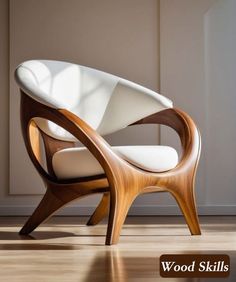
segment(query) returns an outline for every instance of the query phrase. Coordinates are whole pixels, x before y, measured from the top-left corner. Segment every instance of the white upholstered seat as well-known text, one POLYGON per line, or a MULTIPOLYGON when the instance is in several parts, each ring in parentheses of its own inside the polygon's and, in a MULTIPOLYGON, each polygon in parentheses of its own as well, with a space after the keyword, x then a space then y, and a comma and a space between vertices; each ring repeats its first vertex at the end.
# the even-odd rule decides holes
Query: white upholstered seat
MULTIPOLYGON (((101 135, 109 134, 117 131, 147 116, 172 107, 172 101, 161 95, 149 89, 119 77, 97 70, 83 66, 61 61, 37 60, 27 61, 17 67, 15 74, 16 80, 22 90, 28 95, 39 102, 55 109, 66 109, 78 116, 87 123, 101 135)), ((176 151, 172 148, 164 146, 124 146, 122 147, 113 147, 114 151, 127 161, 140 168, 148 171, 159 172, 170 170, 177 165, 178 159, 176 151)), ((62 179, 75 178, 94 175, 105 173, 98 162, 86 148, 75 148, 61 150, 54 155, 52 161, 53 167, 58 178, 62 179)), ((45 119, 35 117, 34 120, 39 128, 50 136, 60 140, 69 141, 74 141, 78 140, 63 128, 45 119)))
MULTIPOLYGON (((156 172, 161 172, 169 170, 173 168, 177 165, 178 161, 178 156, 176 150, 171 147, 165 146, 115 146, 111 148, 121 157, 130 163, 138 167, 147 171, 156 172)), ((88 176, 103 174, 104 172, 100 164, 86 148, 70 148, 59 151, 53 155, 53 167, 56 174, 59 179, 67 179, 88 176)))

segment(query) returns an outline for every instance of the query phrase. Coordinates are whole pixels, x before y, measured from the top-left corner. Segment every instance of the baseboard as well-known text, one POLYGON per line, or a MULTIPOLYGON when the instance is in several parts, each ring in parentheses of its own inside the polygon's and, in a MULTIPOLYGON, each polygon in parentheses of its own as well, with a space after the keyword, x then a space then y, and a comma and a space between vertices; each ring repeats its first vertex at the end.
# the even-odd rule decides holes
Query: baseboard
MULTIPOLYGON (((139 206, 132 206, 129 212, 129 215, 143 216, 147 216, 149 215, 153 216, 158 215, 182 215, 178 207, 179 206, 171 205, 164 205, 160 206, 152 205, 142 205, 144 206, 139 205, 139 206)), ((198 206, 198 211, 199 215, 236 215, 236 205, 206 205, 202 206, 198 206)), ((0 206, 0 216, 26 216, 31 215, 35 208, 35 206, 17 206, 0 206)), ((68 206, 62 210, 57 213, 57 215, 68 216, 86 216, 91 215, 95 208, 95 206, 68 206)))

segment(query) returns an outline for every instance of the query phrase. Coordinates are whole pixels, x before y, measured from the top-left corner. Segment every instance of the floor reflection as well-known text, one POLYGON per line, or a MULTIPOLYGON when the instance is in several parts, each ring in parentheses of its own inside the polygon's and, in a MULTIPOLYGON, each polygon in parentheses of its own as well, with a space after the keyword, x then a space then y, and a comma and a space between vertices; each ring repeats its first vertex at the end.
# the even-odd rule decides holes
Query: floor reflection
MULTIPOLYGON (((113 249, 104 253, 104 255, 97 255, 90 266, 87 275, 83 281, 84 282, 96 281, 117 282, 142 281, 149 281, 182 282, 187 282, 208 281, 207 279, 199 278, 164 278, 160 277, 159 272, 159 255, 150 257, 141 257, 132 252, 130 255, 125 252, 121 252, 118 247, 113 249)), ((213 281, 222 281, 216 279, 213 281)))
POLYGON ((131 257, 127 257, 126 253, 122 252, 117 248, 111 247, 110 251, 105 251, 103 254, 99 253, 96 255, 88 270, 87 275, 84 280, 84 282, 88 282, 93 281, 120 282, 131 281, 129 279, 154 277, 158 277, 157 259, 153 258, 131 257), (100 271, 96 273, 99 268, 100 271))

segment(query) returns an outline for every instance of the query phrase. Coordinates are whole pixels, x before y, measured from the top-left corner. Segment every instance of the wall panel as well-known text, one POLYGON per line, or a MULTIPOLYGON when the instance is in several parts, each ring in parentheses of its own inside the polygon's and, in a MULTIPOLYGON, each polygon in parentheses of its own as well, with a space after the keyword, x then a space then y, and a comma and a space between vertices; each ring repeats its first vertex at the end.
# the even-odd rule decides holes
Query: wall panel
MULTIPOLYGON (((227 210, 236 211, 236 192, 235 188, 236 176, 235 172, 236 162, 235 145, 236 135, 235 126, 236 114, 235 110, 236 102, 235 91, 236 87, 235 72, 236 60, 235 51, 236 47, 235 34, 235 20, 236 2, 232 0, 161 0, 160 5, 160 66, 160 83, 161 92, 175 101, 175 106, 183 109, 193 117, 200 129, 202 136, 202 152, 197 179, 197 196, 199 207, 212 207, 213 213, 218 213, 218 207, 222 206, 227 210)), ((175 136, 169 131, 162 127, 161 132, 161 142, 176 145, 175 136)))
MULTIPOLYGON (((158 89, 159 74, 158 69, 159 62, 158 13, 158 1, 154 0, 144 1, 140 0, 114 1, 103 0, 99 1, 65 0, 44 0, 40 1, 34 0, 10 0, 10 7, 10 194, 39 194, 43 193, 42 182, 32 166, 26 153, 20 132, 19 113, 19 93, 13 75, 15 67, 22 61, 36 58, 64 60, 100 69, 129 79, 146 86, 154 90, 158 89)), ((142 128, 130 128, 106 138, 113 144, 158 144, 158 131, 157 126, 142 128)))

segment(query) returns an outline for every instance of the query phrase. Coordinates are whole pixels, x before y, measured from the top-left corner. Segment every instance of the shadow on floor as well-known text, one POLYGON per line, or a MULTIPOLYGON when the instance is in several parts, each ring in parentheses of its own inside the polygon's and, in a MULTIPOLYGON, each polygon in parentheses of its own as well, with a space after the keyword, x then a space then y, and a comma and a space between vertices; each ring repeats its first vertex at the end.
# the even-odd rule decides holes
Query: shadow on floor
POLYGON ((34 240, 41 240, 54 239, 58 239, 72 237, 78 237, 76 238, 83 237, 105 237, 105 235, 100 235, 94 234, 96 235, 84 234, 76 234, 69 232, 57 231, 59 232, 51 231, 34 231, 32 234, 28 235, 21 235, 17 232, 4 231, 0 231, 0 240, 19 240, 23 241, 34 240))

